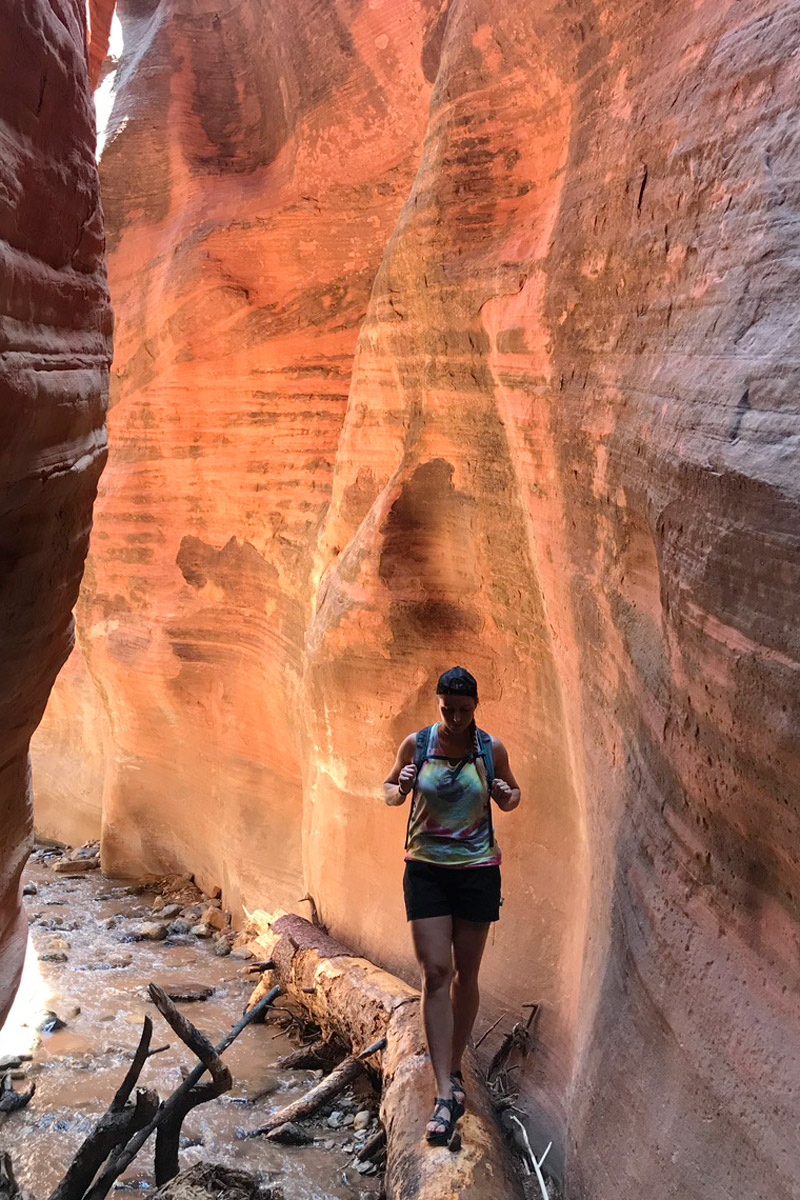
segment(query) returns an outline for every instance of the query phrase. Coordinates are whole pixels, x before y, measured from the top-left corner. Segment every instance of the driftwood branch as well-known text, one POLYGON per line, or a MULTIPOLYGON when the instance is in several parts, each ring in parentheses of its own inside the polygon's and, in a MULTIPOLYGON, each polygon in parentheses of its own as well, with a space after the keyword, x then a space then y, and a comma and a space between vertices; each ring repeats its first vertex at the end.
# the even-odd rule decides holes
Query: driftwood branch
POLYGON ((109 1108, 109 1112, 121 1112, 127 1102, 143 1068, 149 1052, 153 1028, 151 1018, 145 1014, 141 1037, 131 1064, 121 1085, 114 1097, 109 1108))
POLYGON ((0 1081, 0 1114, 7 1115, 27 1105, 35 1094, 36 1086, 33 1082, 26 1093, 19 1093, 14 1089, 10 1072, 7 1072, 0 1081))
POLYGON ((279 1059, 277 1065, 279 1069, 306 1069, 323 1068, 330 1064, 335 1057, 342 1052, 336 1039, 329 1038, 318 1040, 310 1044, 303 1046, 279 1059))
POLYGON ((159 1099, 155 1092, 139 1089, 134 1106, 127 1103, 147 1059, 152 1035, 152 1021, 145 1015, 140 1041, 130 1066, 108 1109, 79 1148, 62 1180, 51 1194, 50 1200, 80 1200, 101 1166, 117 1147, 126 1143, 132 1134, 146 1125, 153 1117, 158 1109, 159 1099))
POLYGON ((28 1200, 26 1193, 20 1189, 15 1176, 11 1159, 9 1154, 5 1152, 0 1152, 0 1200, 28 1200))
POLYGON ((271 1115, 264 1124, 243 1134, 244 1138, 252 1138, 270 1133, 286 1123, 307 1117, 315 1112, 324 1104, 342 1091, 345 1086, 361 1074, 363 1069, 358 1059, 349 1055, 332 1072, 313 1087, 303 1096, 271 1115))
POLYGON ((386 1144, 386 1132, 383 1127, 379 1127, 377 1131, 372 1135, 356 1153, 356 1157, 361 1161, 371 1161, 380 1157, 385 1150, 386 1144))
POLYGON ((181 1094, 176 1093, 171 1111, 163 1115, 156 1129, 155 1172, 156 1186, 160 1186, 179 1173, 179 1146, 181 1127, 186 1116, 195 1106, 213 1099, 230 1089, 232 1080, 229 1068, 223 1064, 215 1048, 201 1032, 180 1013, 165 991, 151 982, 149 991, 154 1003, 174 1031, 207 1069, 211 1076, 210 1082, 200 1083, 181 1094))
POLYGON ((525 1022, 517 1022, 505 1036, 501 1044, 490 1062, 486 1075, 489 1080, 504 1068, 514 1049, 519 1049, 525 1058, 529 1052, 531 1045, 531 1031, 540 1009, 540 1004, 525 1004, 521 1007, 531 1010, 525 1022))
MULTIPOLYGON (((141 1129, 112 1157, 91 1187, 84 1195, 83 1200, 104 1200, 116 1179, 127 1167, 151 1135, 163 1124, 172 1127, 190 1094, 207 1068, 203 1058, 168 1099, 162 1102, 153 1118, 141 1129)), ((194 1052, 200 1049, 209 1063, 214 1062, 215 1079, 212 1071, 211 1088, 224 1079, 216 1064, 219 1057, 251 1022, 258 1020, 282 990, 277 985, 247 1011, 233 1029, 214 1047, 176 1010, 179 1021, 171 1026, 184 1041, 182 1030, 192 1039, 194 1052)), ((167 998, 167 1004, 161 1009, 163 989, 157 989, 154 999, 165 1016, 172 1002, 167 998)), ((167 1161, 168 1140, 162 1146, 163 1163, 167 1161)), ((221 1063, 223 1072, 228 1070, 221 1063)))

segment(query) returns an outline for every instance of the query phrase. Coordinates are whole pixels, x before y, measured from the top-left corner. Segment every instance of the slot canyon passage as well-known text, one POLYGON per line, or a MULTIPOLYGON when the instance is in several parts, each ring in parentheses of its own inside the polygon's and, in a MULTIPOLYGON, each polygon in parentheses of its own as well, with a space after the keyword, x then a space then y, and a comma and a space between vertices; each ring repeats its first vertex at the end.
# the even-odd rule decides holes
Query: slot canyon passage
POLYGON ((383 806, 380 786, 403 735, 435 719, 432 696, 439 671, 461 661, 479 678, 481 725, 504 739, 524 796, 519 811, 497 815, 506 903, 484 964, 480 1028, 507 1017, 480 1049, 489 1057, 525 1002, 542 1006, 517 1085, 535 1146, 547 1144, 569 1200, 793 1198, 800 1186, 798 586, 800 582, 798 367, 800 3, 791 0, 227 0, 91 0, 88 80, 81 0, 8 0, 0 6, 0 138, 2 675, 0 1013, 12 1002, 26 946, 20 878, 36 830, 69 845, 100 837, 103 871, 126 879, 185 871, 244 923, 246 910, 308 912, 308 893, 332 936, 411 983, 416 977, 400 898, 405 812, 383 806))

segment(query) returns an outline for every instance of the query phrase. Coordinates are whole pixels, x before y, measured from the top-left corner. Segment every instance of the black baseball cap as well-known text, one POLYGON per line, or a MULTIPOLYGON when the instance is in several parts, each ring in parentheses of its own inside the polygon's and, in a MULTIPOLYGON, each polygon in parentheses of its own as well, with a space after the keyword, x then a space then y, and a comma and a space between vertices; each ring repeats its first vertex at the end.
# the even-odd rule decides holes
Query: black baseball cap
POLYGON ((462 667, 456 666, 445 671, 438 679, 436 691, 436 695, 463 695, 478 700, 478 693, 477 682, 472 674, 462 667))

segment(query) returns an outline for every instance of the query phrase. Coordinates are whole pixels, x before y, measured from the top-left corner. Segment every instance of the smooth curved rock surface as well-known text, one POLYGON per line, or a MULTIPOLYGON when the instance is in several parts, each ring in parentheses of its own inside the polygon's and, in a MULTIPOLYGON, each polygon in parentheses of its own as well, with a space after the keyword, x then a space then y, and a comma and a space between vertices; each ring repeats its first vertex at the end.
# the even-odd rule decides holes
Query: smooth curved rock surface
POLYGON ((106 453, 104 418, 112 322, 104 274, 102 219, 94 154, 94 116, 86 73, 86 27, 80 3, 26 0, 0 8, 0 113, 2 120, 0 171, 0 635, 0 1023, 4 1018, 21 970, 27 932, 19 900, 19 877, 30 847, 32 808, 28 758, 28 742, 43 712, 53 680, 70 651, 73 637, 72 615, 88 543, 93 498, 106 453))
POLYGON ((507 904, 484 971, 487 1016, 536 1000, 545 1005, 522 1086, 540 1114, 534 1140, 555 1135, 570 1198, 792 1196, 800 1168, 796 1141, 799 791, 797 378, 795 320, 797 91, 792 53, 800 40, 800 8, 767 0, 492 5, 487 2, 282 5, 259 24, 252 3, 236 3, 223 30, 202 2, 129 4, 114 114, 102 168, 112 238, 111 283, 120 318, 111 430, 117 458, 104 481, 81 613, 80 643, 97 698, 61 702, 67 741, 106 713, 112 746, 104 770, 104 861, 118 871, 189 869, 224 888, 227 902, 292 907, 309 888, 333 934, 397 972, 411 970, 399 894, 404 814, 382 808, 375 794, 400 736, 433 716, 429 696, 439 670, 460 660, 481 680, 483 722, 507 742, 527 803, 499 821, 507 904))

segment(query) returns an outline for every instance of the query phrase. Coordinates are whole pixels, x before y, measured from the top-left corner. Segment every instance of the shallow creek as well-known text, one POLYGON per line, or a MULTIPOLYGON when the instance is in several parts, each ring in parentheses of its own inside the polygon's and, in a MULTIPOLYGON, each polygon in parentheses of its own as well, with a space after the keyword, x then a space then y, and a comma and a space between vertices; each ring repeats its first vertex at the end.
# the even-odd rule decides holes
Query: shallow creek
MULTIPOLYGON (((95 871, 74 878, 55 874, 36 856, 29 864, 25 877, 38 891, 26 898, 31 934, 23 986, 0 1036, 0 1056, 32 1053, 15 1085, 22 1092, 35 1080, 37 1092, 27 1107, 12 1114, 0 1130, 0 1148, 11 1152, 19 1182, 41 1200, 56 1186, 74 1153, 116 1092, 138 1042, 145 1012, 154 1020, 153 1048, 170 1042, 170 1049, 149 1059, 139 1080, 165 1098, 180 1084, 180 1066, 194 1067, 195 1061, 147 998, 146 985, 152 980, 169 989, 197 982, 215 989, 206 1001, 178 1005, 182 1012, 215 1043, 239 1020, 255 980, 241 975, 243 963, 215 955, 211 943, 184 935, 159 942, 126 942, 136 922, 147 918, 154 893, 136 893, 95 871), (36 1032, 46 1009, 55 1012, 67 1025, 53 1032, 36 1032), (66 962, 42 961, 56 937, 67 941, 66 962)), ((253 1128, 270 1112, 303 1094, 319 1075, 311 1071, 279 1071, 276 1060, 296 1045, 270 1024, 249 1026, 223 1056, 235 1079, 231 1092, 190 1112, 184 1124, 180 1167, 204 1160, 258 1170, 281 1187, 287 1200, 348 1200, 381 1194, 378 1178, 361 1178, 352 1167, 352 1130, 328 1128, 324 1114, 309 1128, 315 1143, 304 1147, 282 1146, 260 1139, 237 1140, 236 1127, 253 1128)), ((116 1185, 122 1193, 152 1189, 152 1138, 116 1185)), ((350 1112, 378 1105, 366 1079, 354 1096, 352 1090, 335 1107, 350 1112)))

